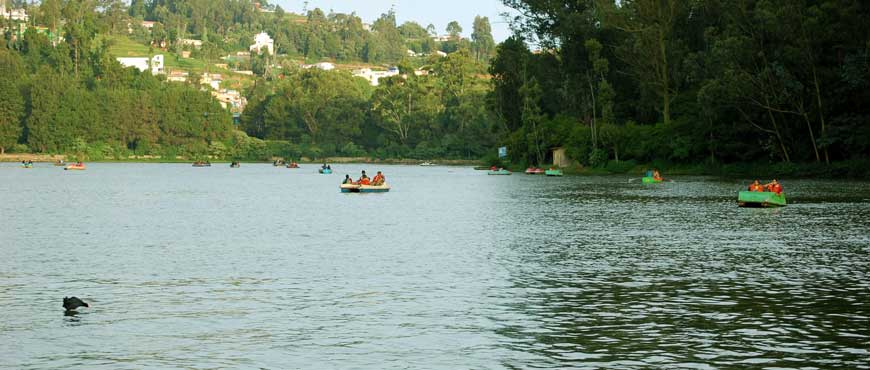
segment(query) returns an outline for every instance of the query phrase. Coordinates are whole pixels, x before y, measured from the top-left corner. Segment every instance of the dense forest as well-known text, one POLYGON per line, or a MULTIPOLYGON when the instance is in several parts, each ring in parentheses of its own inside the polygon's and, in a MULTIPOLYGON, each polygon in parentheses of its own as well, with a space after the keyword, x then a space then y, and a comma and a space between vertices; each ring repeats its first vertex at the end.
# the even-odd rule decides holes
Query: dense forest
POLYGON ((562 147, 579 165, 619 170, 649 163, 712 165, 743 163, 866 163, 870 142, 870 40, 864 24, 870 5, 858 0, 620 0, 502 0, 518 14, 512 21, 514 36, 495 46, 488 18, 477 17, 467 40, 457 21, 446 26, 447 40, 431 37, 439 31, 413 22, 397 24, 395 12, 387 11, 369 26, 356 15, 310 10, 300 16, 263 1, 227 0, 46 0, 36 5, 21 0, 10 4, 27 7, 31 17, 22 36, 16 22, 2 19, 3 41, 0 49, 0 150, 79 154, 94 159, 139 155, 257 159, 273 157, 370 156, 384 158, 491 158, 499 146, 509 147, 509 161, 516 166, 549 164, 552 148, 562 147), (249 102, 237 125, 200 84, 168 83, 161 77, 122 68, 108 52, 110 39, 103 35, 121 35, 170 53, 188 49, 185 38, 203 41, 195 56, 213 64, 226 54, 247 50, 254 35, 264 30, 275 39, 276 55, 251 56, 255 76, 243 92, 249 102), (352 76, 348 68, 329 71, 299 68, 298 59, 398 68, 400 73, 371 87, 366 80, 352 76), (144 20, 156 22, 152 29, 142 26, 144 20))
POLYGON ((280 7, 243 0, 198 1, 190 0, 118 1, 46 0, 35 6, 25 3, 32 17, 26 25, 3 20, 4 42, 0 49, 2 109, 0 151, 66 153, 93 160, 147 155, 166 159, 203 157, 263 160, 273 157, 374 156, 385 158, 479 158, 496 145, 495 120, 483 104, 488 88, 485 63, 496 52, 488 19, 476 17, 471 40, 460 37, 461 27, 454 21, 446 29, 450 35, 447 41, 434 41, 434 26, 424 28, 413 22, 397 25, 395 13, 388 11, 368 27, 355 14, 326 14, 315 8, 303 16, 285 13, 280 7), (113 41, 105 35, 126 35, 146 45, 172 52, 189 49, 183 39, 203 40, 202 48, 194 53, 208 62, 235 51, 247 50, 255 34, 264 30, 274 36, 277 56, 264 55, 251 57, 258 76, 244 93, 250 102, 237 127, 204 87, 191 83, 166 83, 162 77, 123 68, 108 51, 113 41), (356 62, 398 67, 402 75, 381 79, 379 87, 371 87, 366 79, 352 77, 348 70, 325 71, 303 69, 292 61, 295 56, 314 61, 356 62), (425 56, 408 59, 408 50, 416 50, 425 56), (151 30, 141 26, 143 19, 156 22, 151 30), (451 53, 443 58, 432 53, 441 50, 451 53))
POLYGON ((207 155, 210 145, 230 139, 232 124, 230 115, 208 93, 188 85, 163 83, 157 78, 134 69, 124 68, 86 37, 67 36, 67 41, 53 46, 47 37, 30 29, 22 42, 13 44, 14 48, 0 48, 0 120, 0 153, 9 150, 18 152, 67 153, 83 158, 96 159, 119 158, 129 153, 158 154, 174 159, 176 155, 194 156, 207 155))
POLYGON ((490 68, 493 79, 491 106, 510 133, 505 142, 511 149, 512 161, 537 164, 546 160, 548 149, 561 146, 584 165, 601 166, 627 160, 640 162, 665 161, 672 163, 802 162, 821 163, 867 158, 870 147, 870 41, 865 23, 870 17, 870 3, 858 0, 658 0, 606 1, 503 0, 506 5, 519 11, 514 23, 517 35, 501 44, 490 68), (540 51, 529 51, 529 44, 540 45, 540 51))

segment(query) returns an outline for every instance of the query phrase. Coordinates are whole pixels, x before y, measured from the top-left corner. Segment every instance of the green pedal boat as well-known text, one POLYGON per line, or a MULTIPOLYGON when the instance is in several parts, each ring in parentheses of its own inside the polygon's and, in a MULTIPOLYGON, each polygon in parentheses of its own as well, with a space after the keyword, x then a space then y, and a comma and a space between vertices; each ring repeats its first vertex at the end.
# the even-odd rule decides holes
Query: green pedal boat
POLYGON ((662 183, 663 181, 663 179, 656 179, 653 177, 644 177, 642 180, 642 182, 646 184, 655 183, 662 183))
POLYGON ((787 205, 785 194, 779 194, 772 192, 760 192, 740 191, 738 197, 738 205, 741 207, 758 208, 783 207, 787 205))

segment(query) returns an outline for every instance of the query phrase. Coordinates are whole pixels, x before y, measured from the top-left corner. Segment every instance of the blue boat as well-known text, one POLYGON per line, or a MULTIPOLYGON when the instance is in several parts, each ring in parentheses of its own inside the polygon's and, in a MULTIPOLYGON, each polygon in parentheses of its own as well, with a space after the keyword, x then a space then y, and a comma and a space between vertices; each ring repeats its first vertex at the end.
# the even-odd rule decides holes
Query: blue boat
POLYGON ((319 173, 322 174, 333 174, 332 169, 328 169, 330 168, 325 169, 321 168, 320 170, 319 168, 319 173))

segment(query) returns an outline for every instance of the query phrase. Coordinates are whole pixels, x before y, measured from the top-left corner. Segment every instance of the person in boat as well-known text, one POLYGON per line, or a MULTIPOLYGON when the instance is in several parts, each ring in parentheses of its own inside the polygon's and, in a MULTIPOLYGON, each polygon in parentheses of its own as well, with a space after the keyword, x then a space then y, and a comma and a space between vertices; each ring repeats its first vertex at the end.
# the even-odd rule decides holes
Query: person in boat
POLYGON ((759 180, 756 180, 749 186, 748 190, 751 192, 764 192, 764 187, 760 184, 759 180))
POLYGON ((350 174, 346 174, 346 176, 342 184, 354 184, 354 183, 353 179, 348 175, 350 174))
POLYGON ((662 181, 663 179, 660 173, 656 168, 654 171, 653 169, 653 176, 654 180, 658 181, 662 181))
POLYGON ((783 187, 778 183, 776 179, 769 183, 764 185, 768 192, 772 192, 778 194, 776 195, 780 195, 783 191, 783 187))
POLYGON ((497 171, 501 169, 496 166, 491 166, 490 169, 492 171, 497 171))
POLYGON ((322 169, 325 170, 329 167, 326 166, 328 165, 324 163, 322 166, 322 169))
POLYGON ((326 169, 331 171, 331 165, 327 165, 326 168, 326 169))
POLYGON ((357 183, 357 184, 362 185, 369 185, 371 184, 371 180, 367 175, 365 171, 363 170, 361 174, 361 176, 357 183))
POLYGON ((382 173, 381 171, 378 171, 376 175, 372 180, 372 182, 371 182, 373 186, 380 186, 384 185, 385 181, 385 177, 382 173))

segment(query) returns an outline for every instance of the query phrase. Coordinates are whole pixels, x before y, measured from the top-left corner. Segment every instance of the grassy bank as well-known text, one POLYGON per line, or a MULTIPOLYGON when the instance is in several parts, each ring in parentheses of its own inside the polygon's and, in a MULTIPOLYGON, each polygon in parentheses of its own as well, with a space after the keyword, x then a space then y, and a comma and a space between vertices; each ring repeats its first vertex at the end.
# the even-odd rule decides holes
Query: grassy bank
MULTIPOLYGON (((838 161, 830 164, 816 163, 750 163, 728 164, 676 164, 659 162, 640 164, 631 161, 618 163, 612 160, 606 167, 593 168, 578 166, 566 168, 565 172, 569 174, 590 175, 605 175, 618 174, 643 175, 647 169, 658 168, 665 176, 682 175, 701 175, 731 178, 748 178, 767 179, 780 178, 861 179, 865 180, 870 179, 870 160, 863 160, 838 161)), ((517 168, 513 170, 525 170, 517 168)))

